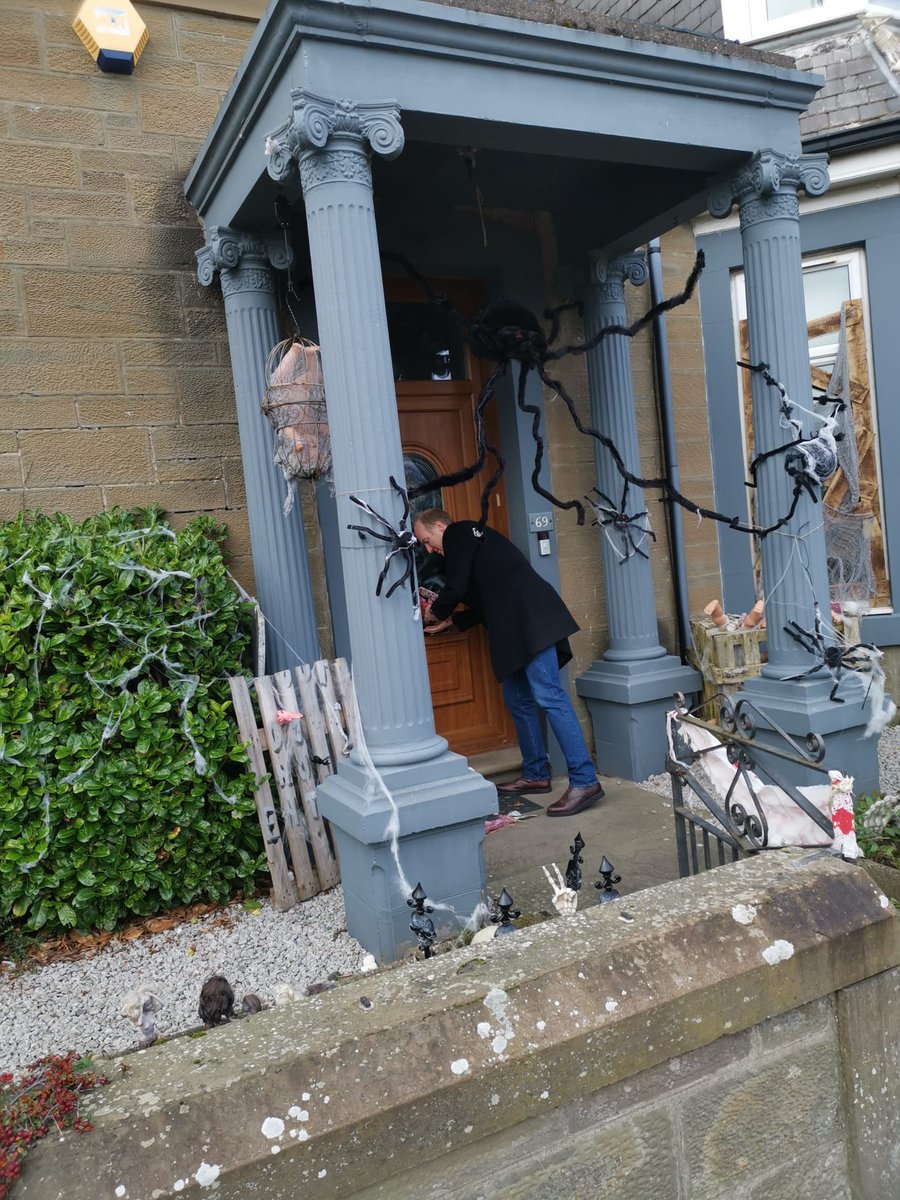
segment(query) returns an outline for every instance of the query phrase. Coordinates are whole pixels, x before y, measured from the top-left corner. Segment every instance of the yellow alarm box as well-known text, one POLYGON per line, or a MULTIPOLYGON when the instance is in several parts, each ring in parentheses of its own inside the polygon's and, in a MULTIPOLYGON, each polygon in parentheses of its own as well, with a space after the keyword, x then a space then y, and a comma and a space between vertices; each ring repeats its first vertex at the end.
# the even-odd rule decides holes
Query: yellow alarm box
POLYGON ((148 41, 147 28, 129 0, 114 0, 110 3, 103 3, 96 0, 85 0, 73 24, 73 28, 96 62, 101 71, 116 73, 131 74, 138 59, 148 41))

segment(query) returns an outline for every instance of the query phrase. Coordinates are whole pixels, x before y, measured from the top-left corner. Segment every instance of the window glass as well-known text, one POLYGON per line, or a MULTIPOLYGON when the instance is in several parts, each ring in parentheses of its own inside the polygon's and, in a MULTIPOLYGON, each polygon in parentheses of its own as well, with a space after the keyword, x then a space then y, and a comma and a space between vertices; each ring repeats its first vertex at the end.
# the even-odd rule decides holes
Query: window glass
MULTIPOLYGON (((847 262, 836 265, 810 268, 804 270, 803 280, 807 323, 839 312, 844 302, 852 298, 850 283, 850 271, 847 262)), ((830 345, 835 345, 836 341, 834 333, 826 333, 809 338, 810 351, 830 345)))
POLYGON ((463 380, 468 378, 465 350, 460 325, 453 311, 425 302, 388 302, 386 307, 395 381, 431 381, 463 380))
POLYGON ((769 20, 774 20, 807 10, 814 9, 822 7, 822 0, 767 0, 766 5, 767 16, 769 20))
MULTIPOLYGON (((443 560, 440 555, 430 553, 417 543, 415 550, 416 566, 419 585, 436 592, 442 588, 444 583, 443 560)), ((438 472, 433 464, 421 454, 407 452, 404 456, 404 468, 407 491, 438 479, 438 472)), ((430 508, 443 508, 443 499, 441 489, 435 488, 410 501, 410 526, 413 525, 418 514, 430 508)))

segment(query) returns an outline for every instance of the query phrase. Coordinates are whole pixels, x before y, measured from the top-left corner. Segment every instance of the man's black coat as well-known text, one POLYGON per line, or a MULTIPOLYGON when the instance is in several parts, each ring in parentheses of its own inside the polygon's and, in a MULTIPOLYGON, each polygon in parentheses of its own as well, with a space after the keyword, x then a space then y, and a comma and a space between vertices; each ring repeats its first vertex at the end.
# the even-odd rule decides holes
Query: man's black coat
POLYGON ((540 577, 520 551, 504 536, 487 527, 479 538, 474 535, 476 524, 471 521, 455 521, 444 530, 445 584, 432 605, 432 614, 441 620, 451 615, 460 602, 468 607, 454 616, 454 623, 461 631, 483 622, 487 630, 489 648, 494 672, 500 682, 527 665, 540 651, 556 645, 560 668, 573 657, 566 639, 579 628, 554 588, 540 577))

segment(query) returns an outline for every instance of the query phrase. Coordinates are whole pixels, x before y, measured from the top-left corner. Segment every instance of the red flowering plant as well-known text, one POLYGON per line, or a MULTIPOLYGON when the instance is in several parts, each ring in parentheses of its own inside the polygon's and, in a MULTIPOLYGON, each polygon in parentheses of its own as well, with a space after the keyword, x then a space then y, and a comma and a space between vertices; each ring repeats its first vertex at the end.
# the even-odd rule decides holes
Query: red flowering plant
POLYGON ((22 1162, 31 1146, 55 1128, 59 1132, 71 1128, 78 1132, 88 1132, 93 1126, 79 1112, 79 1101, 82 1094, 109 1081, 94 1071, 91 1060, 71 1052, 65 1055, 51 1055, 33 1062, 18 1079, 11 1073, 0 1073, 0 1200, 8 1196, 13 1183, 20 1177, 22 1162))

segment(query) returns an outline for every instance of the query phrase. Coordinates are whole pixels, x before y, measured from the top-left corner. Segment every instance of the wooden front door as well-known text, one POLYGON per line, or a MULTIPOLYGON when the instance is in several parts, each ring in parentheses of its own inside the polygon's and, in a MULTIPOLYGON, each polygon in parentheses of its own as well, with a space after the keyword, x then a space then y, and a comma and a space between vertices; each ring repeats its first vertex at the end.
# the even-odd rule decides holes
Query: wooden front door
MULTIPOLYGON (((480 363, 468 353, 454 318, 424 300, 418 287, 403 281, 389 281, 386 288, 400 427, 408 487, 450 473, 475 460, 474 408, 484 375, 480 363)), ((424 638, 436 728, 454 751, 468 756, 515 744, 515 732, 491 667, 484 629, 477 627, 462 633, 452 629, 424 638)), ((414 511, 437 506, 445 508, 453 519, 479 519, 482 486, 494 466, 491 459, 477 478, 442 491, 435 490, 414 501, 414 511)), ((418 550, 419 584, 437 591, 441 585, 443 558, 418 550)), ((463 312, 472 312, 479 304, 477 288, 442 281, 437 284, 463 312)), ((508 532, 503 481, 492 497, 489 524, 503 534, 508 532)), ((489 439, 496 444, 497 432, 489 426, 489 439)))

